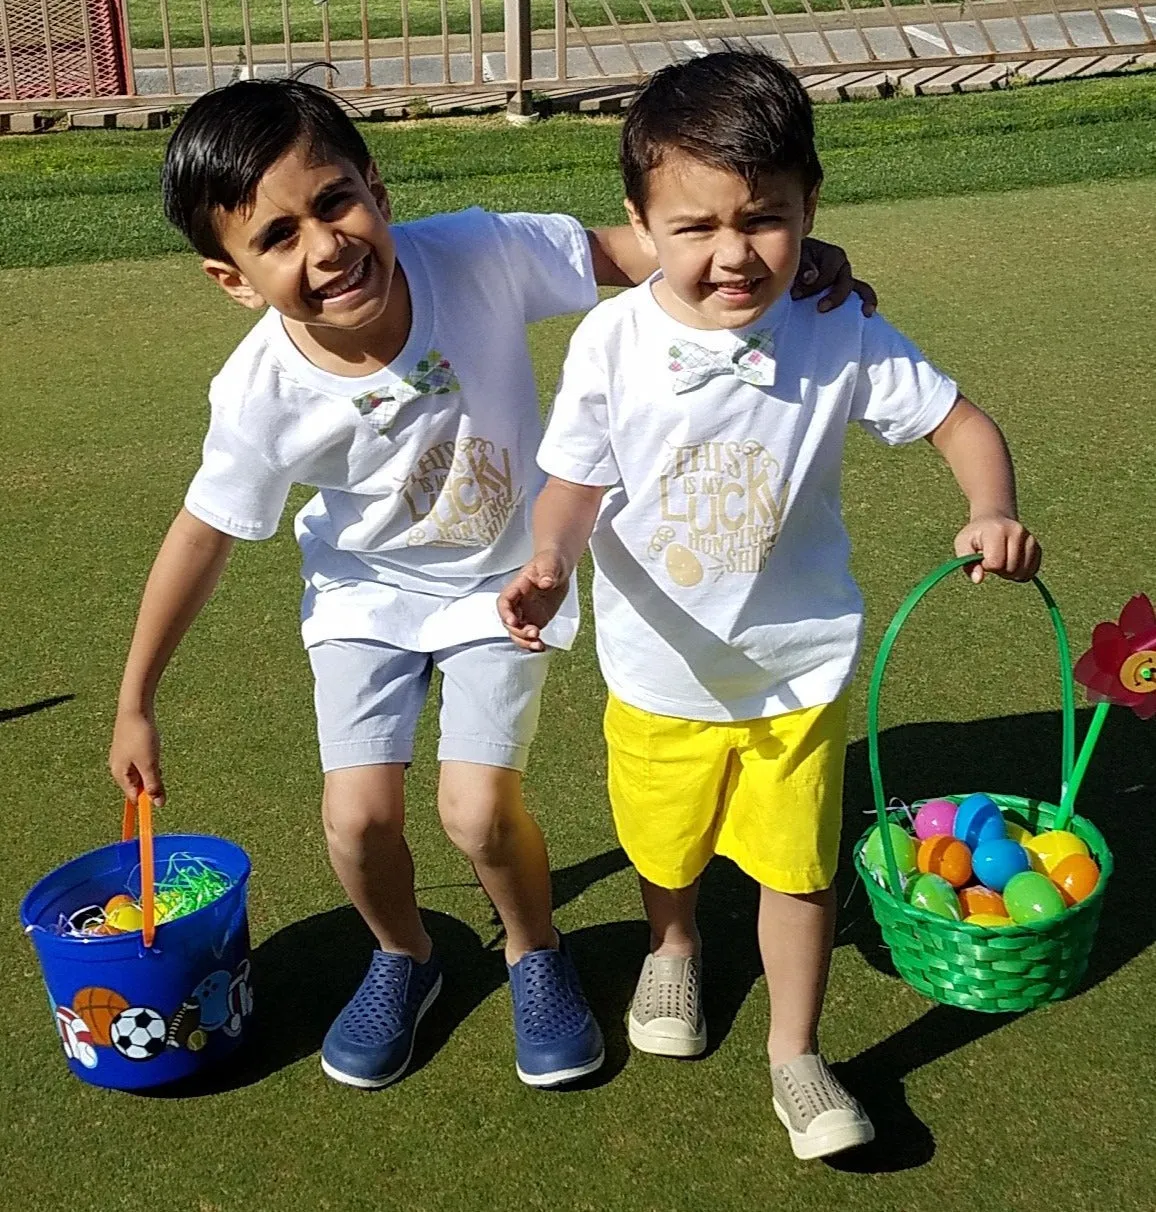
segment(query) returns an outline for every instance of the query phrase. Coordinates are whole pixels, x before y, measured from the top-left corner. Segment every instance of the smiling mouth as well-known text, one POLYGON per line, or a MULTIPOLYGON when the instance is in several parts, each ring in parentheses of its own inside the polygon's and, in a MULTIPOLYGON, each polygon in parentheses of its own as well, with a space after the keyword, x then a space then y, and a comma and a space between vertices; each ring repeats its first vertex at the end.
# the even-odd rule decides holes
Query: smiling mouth
POLYGON ((754 293, 762 282, 763 278, 750 278, 723 282, 709 282, 705 285, 714 292, 724 296, 746 296, 754 293))
POLYGON ((362 283, 369 272, 370 254, 367 253, 362 259, 340 278, 312 292, 313 296, 322 300, 328 301, 340 298, 356 290, 362 283))

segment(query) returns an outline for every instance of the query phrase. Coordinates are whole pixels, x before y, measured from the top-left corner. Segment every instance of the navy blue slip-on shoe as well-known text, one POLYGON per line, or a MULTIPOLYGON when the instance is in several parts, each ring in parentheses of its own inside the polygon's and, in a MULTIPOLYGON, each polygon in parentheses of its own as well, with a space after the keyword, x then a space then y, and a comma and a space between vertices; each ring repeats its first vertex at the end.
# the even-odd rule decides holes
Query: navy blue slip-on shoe
POLYGON ((365 1089, 381 1088, 402 1076, 411 1061, 417 1025, 440 991, 442 982, 440 966, 435 956, 422 965, 408 956, 376 950, 362 984, 327 1032, 322 1049, 322 1068, 334 1081, 365 1089))
POLYGON ((576 970, 564 946, 531 952, 509 968, 514 1015, 517 1072, 520 1079, 530 1086, 549 1087, 564 1084, 596 1071, 603 1064, 604 1050, 602 1034, 582 992, 576 970))

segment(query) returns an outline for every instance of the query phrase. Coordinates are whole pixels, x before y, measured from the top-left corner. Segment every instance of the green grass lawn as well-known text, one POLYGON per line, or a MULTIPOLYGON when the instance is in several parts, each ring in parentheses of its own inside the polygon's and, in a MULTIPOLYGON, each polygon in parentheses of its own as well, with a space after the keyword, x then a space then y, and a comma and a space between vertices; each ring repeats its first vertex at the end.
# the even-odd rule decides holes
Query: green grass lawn
MULTIPOLYGON (((607 6, 619 24, 649 24, 643 5, 636 0, 570 0, 569 7, 574 17, 586 29, 611 25, 607 6)), ((200 47, 204 44, 201 0, 168 0, 170 35, 173 47, 200 47)), ((130 0, 129 6, 134 46, 141 49, 164 46, 160 0, 130 0)), ((284 43, 283 9, 280 0, 250 0, 250 18, 253 44, 284 43)), ((214 46, 240 45, 243 41, 243 19, 239 0, 224 4, 209 2, 209 23, 214 46)), ((289 0, 291 38, 296 43, 323 40, 322 7, 313 0, 289 0)), ((360 0, 328 0, 331 39, 360 41, 362 32, 360 0)), ((410 0, 408 9, 409 35, 441 35, 443 28, 443 5, 440 0, 410 0)), ((386 4, 369 4, 367 13, 370 38, 401 37, 402 11, 398 0, 386 4)), ((446 32, 460 34, 470 32, 470 5, 467 0, 449 0, 444 4, 446 32)), ((649 0, 649 7, 657 21, 687 22, 687 12, 680 0, 649 0)), ((553 30, 555 23, 555 0, 531 0, 531 25, 534 30, 553 30)), ((503 0, 481 0, 481 25, 484 32, 504 30, 503 0)), ((728 13, 720 0, 696 0, 690 5, 697 20, 725 19, 728 13)), ((766 17, 764 0, 731 0, 730 8, 737 17, 766 17)), ((801 0, 770 0, 771 10, 780 15, 806 11, 801 0)), ((812 0, 812 8, 819 12, 841 10, 842 0, 812 0)), ((879 7, 881 0, 850 0, 853 8, 879 7)), ((896 4, 917 4, 922 0, 891 0, 896 4)), ((570 33, 571 45, 579 45, 577 35, 570 33)))
MULTIPOLYGON (((902 99, 817 107, 815 120, 827 174, 823 198, 827 204, 1007 190, 1018 187, 1155 174, 1156 170, 1156 73, 961 97, 902 99)), ((617 165, 618 119, 556 118, 525 129, 513 129, 503 119, 366 124, 362 127, 392 192, 396 212, 402 219, 477 204, 503 209, 564 210, 592 224, 621 222, 623 215, 617 165)), ((181 238, 164 224, 156 181, 168 133, 72 132, 48 136, 0 138, 0 267, 139 257, 181 249, 181 238)))
MULTIPOLYGON (((628 1054, 622 1021, 646 940, 635 888, 613 836, 602 786, 601 696, 589 629, 555 669, 527 789, 551 848, 559 910, 609 1042, 601 1083, 568 1093, 534 1093, 516 1081, 498 935, 486 900, 436 824, 431 719, 410 777, 411 833, 422 903, 448 968, 446 993, 427 1021, 414 1073, 394 1089, 365 1097, 326 1082, 315 1055, 329 1018, 356 984, 367 944, 324 859, 308 671, 296 633, 296 557, 288 525, 269 543, 239 546, 227 578, 172 665, 160 699, 170 797, 164 827, 224 833, 254 856, 251 907, 259 1013, 249 1058, 184 1098, 140 1098, 88 1089, 65 1072, 29 944, 15 926, 19 895, 45 870, 114 836, 120 807, 103 765, 119 672, 145 570, 199 456, 208 380, 251 321, 202 278, 188 254, 77 264, 94 245, 52 240, 58 198, 27 194, 63 264, 0 270, 4 477, 0 545, 8 557, 0 587, 0 768, 8 794, 0 987, 11 1025, 0 1040, 0 1208, 34 1212, 504 1209, 829 1212, 1041 1212, 1070 1207, 1142 1212, 1152 1207, 1153 980, 1156 733, 1121 711, 1111 718, 1086 788, 1085 809, 1102 827, 1118 859, 1090 977, 1079 997, 1017 1019, 934 1009, 887 972, 863 898, 847 877, 823 1042, 877 1120, 879 1146, 839 1166, 795 1164, 772 1112, 763 1050, 768 1002, 754 947, 752 893, 724 862, 710 869, 703 916, 712 1051, 693 1064, 628 1054)), ((884 309, 1004 425, 1018 460, 1023 512, 1046 546, 1045 572, 1082 650, 1092 624, 1156 581, 1151 541, 1154 304, 1149 251, 1156 240, 1156 185, 1151 177, 980 194, 881 200, 824 209, 818 231, 844 244, 881 293, 884 309)), ((888 680, 883 747, 889 792, 903 797, 977 788, 1055 795, 1059 760, 1058 693, 1046 622, 1032 590, 998 585, 975 590, 958 578, 916 615, 888 680)), ((949 477, 926 448, 889 453, 852 434, 844 488, 856 570, 868 599, 870 649, 909 585, 946 556, 962 511, 949 477)), ((393 150, 410 214, 443 195, 467 200, 469 184, 432 151, 464 128, 375 131, 393 150)), ((30 184, 37 149, 77 149, 77 181, 115 179, 126 159, 156 157, 157 140, 0 144, 0 181, 30 184)), ((113 238, 146 198, 144 188, 88 194, 89 217, 106 253, 159 251, 113 238)), ((508 171, 473 183, 526 200, 566 197, 567 181, 516 176, 526 144, 481 126, 472 138, 510 146, 508 171)), ((856 692, 844 834, 858 836, 867 806, 861 677, 856 692)), ((960 177, 933 138, 913 139, 908 179, 958 192, 960 177)), ((537 325, 532 338, 543 401, 555 380, 572 319, 537 325)), ((1042 122, 1004 133, 1000 166, 1025 172, 1053 128, 1042 122)), ((830 193, 885 186, 827 144, 830 193)), ((1107 122, 1065 132, 1069 162, 1095 165, 1107 122)), ((578 155, 569 124, 547 149, 560 160, 578 155)), ((583 219, 604 219, 597 194, 575 190, 583 219)), ((610 172, 595 134, 589 147, 590 174, 610 172)), ((934 126, 972 109, 922 109, 934 126)), ((31 228, 14 228, 26 262, 31 228)))

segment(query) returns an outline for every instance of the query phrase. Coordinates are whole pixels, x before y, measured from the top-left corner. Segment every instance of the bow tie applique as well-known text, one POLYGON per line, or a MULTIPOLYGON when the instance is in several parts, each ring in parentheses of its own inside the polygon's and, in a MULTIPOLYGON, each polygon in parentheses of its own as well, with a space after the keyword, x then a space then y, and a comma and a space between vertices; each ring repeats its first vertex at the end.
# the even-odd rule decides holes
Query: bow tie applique
POLYGON ((392 424, 402 407, 421 397, 445 394, 460 390, 460 384, 449 360, 435 350, 430 350, 405 377, 391 387, 367 392, 355 398, 352 402, 361 415, 370 421, 381 435, 392 424))
POLYGON ((688 340, 679 340, 671 344, 669 368, 674 376, 674 391, 679 394, 693 390, 716 376, 734 375, 744 382, 757 386, 771 386, 774 382, 775 369, 772 334, 764 329, 748 334, 732 352, 715 350, 688 340))

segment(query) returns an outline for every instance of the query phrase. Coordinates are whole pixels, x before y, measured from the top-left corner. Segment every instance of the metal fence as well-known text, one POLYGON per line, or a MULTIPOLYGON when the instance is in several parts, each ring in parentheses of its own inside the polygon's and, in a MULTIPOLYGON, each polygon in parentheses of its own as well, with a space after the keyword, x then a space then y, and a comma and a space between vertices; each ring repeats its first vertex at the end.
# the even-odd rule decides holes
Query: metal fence
POLYGON ((726 43, 766 49, 805 75, 826 69, 878 71, 927 65, 1010 64, 1046 56, 1060 60, 1090 55, 1126 58, 1156 50, 1156 0, 957 0, 945 4, 926 0, 321 0, 0 0, 0 111, 60 101, 73 105, 178 103, 241 76, 283 75, 319 61, 316 78, 335 89, 361 98, 505 95, 525 108, 531 90, 636 82, 659 66, 726 43))

